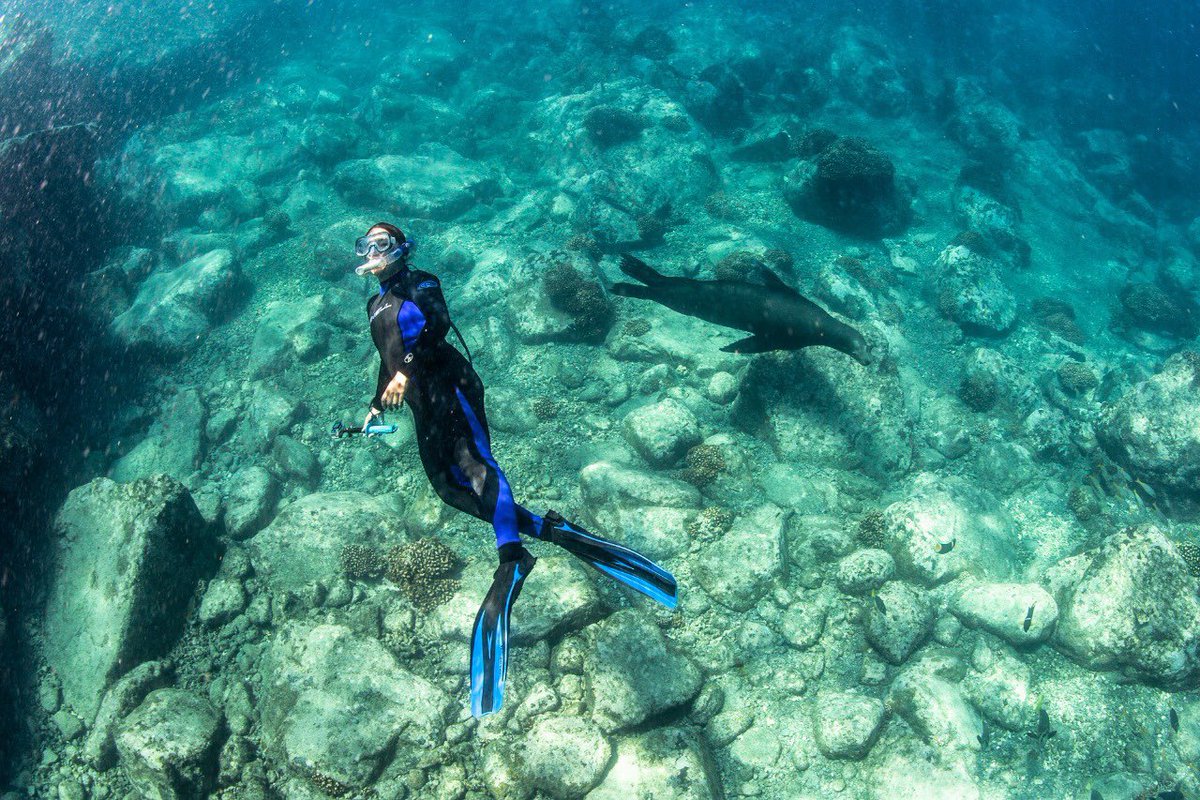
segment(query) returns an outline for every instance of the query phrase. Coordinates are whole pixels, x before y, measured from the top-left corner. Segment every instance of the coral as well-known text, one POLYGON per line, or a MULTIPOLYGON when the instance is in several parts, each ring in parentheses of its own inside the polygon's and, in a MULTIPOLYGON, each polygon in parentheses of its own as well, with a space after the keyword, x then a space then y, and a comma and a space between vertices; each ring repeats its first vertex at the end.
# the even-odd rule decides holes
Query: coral
POLYGON ((638 216, 636 220, 636 225, 641 240, 645 242, 661 242, 669 228, 669 221, 670 211, 669 206, 665 206, 656 211, 638 216))
POLYGON ((543 280, 543 285, 553 307, 573 317, 576 332, 587 339, 601 339, 612 325, 612 305, 599 285, 586 279, 571 265, 563 263, 548 268, 543 280))
POLYGON ((1176 542, 1176 548, 1188 567, 1190 574, 1195 577, 1200 577, 1200 545, 1193 541, 1176 542))
POLYGON ((542 396, 534 399, 531 404, 531 409, 534 415, 539 419, 543 421, 553 419, 558 415, 559 409, 559 405, 553 398, 542 396))
POLYGON ((623 334, 633 337, 639 337, 644 335, 651 330, 651 324, 647 319, 639 317, 630 320, 626 323, 623 329, 623 334))
POLYGON ((683 479, 698 486, 709 484, 727 466, 719 447, 712 445, 700 444, 689 449, 685 458, 686 467, 683 471, 683 479))
POLYGON ((381 552, 376 548, 368 545, 348 544, 343 549, 341 553, 341 562, 344 573, 348 578, 354 579, 373 578, 382 575, 385 569, 384 559, 381 552))
POLYGON ((273 208, 266 211, 263 217, 264 226, 276 233, 282 233, 287 231, 291 225, 291 221, 287 213, 279 209, 273 208))
POLYGON ((573 235, 566 241, 565 245, 567 249, 581 252, 593 261, 598 261, 603 256, 603 252, 595 237, 584 233, 578 233, 573 235))
POLYGON ((628 110, 607 106, 597 106, 587 111, 584 116, 583 124, 591 140, 600 147, 605 148, 636 139, 647 125, 641 116, 628 110))
POLYGON ((763 259, 772 270, 779 272, 789 273, 793 271, 794 267, 794 260, 790 252, 777 248, 773 248, 765 251, 763 255, 763 259))
POLYGON ((1047 329, 1057 334, 1068 341, 1078 344, 1083 342, 1084 336, 1076 321, 1075 311, 1072 306, 1064 301, 1053 298, 1044 298, 1033 301, 1032 308, 1035 318, 1047 329))
POLYGON ((1179 293, 1169 293, 1154 283, 1131 283, 1122 288, 1119 296, 1125 318, 1133 325, 1154 332, 1182 338, 1193 338, 1200 330, 1200 310, 1192 300, 1179 293))
POLYGON ((1070 490, 1067 497, 1067 505, 1080 521, 1086 521, 1096 516, 1100 511, 1100 507, 1093 491, 1088 486, 1078 485, 1070 490))
POLYGON ((810 158, 821 153, 838 140, 838 135, 832 131, 822 128, 817 128, 806 131, 800 136, 792 139, 793 152, 797 156, 803 158, 810 158))
POLYGON ((785 179, 784 197, 797 214, 830 228, 854 235, 873 237, 899 232, 906 226, 911 215, 911 196, 896 181, 895 167, 888 156, 858 137, 844 137, 825 148, 816 158, 815 165, 801 165, 785 179))
POLYGON ((995 405, 998 395, 998 387, 993 376, 978 370, 971 370, 965 374, 959 389, 959 398, 971 409, 982 412, 989 410, 995 405))
POLYGON ((731 280, 738 281, 757 280, 761 268, 763 264, 755 254, 749 251, 742 250, 731 253, 723 258, 715 265, 714 270, 715 277, 719 280, 731 280))
POLYGON ((1072 395, 1077 395, 1085 393, 1095 387, 1098 382, 1096 375, 1086 364, 1073 360, 1064 362, 1058 369, 1057 374, 1060 384, 1065 392, 1072 395))
POLYGON ((395 546, 387 553, 386 560, 387 576, 419 610, 429 610, 450 599, 458 587, 459 581, 445 576, 459 567, 461 562, 453 552, 438 540, 433 538, 424 538, 402 545, 395 546))
POLYGON ((350 787, 325 774, 318 772, 314 772, 311 777, 312 784, 329 797, 344 797, 350 793, 350 787))
POLYGON ((668 114, 660 119, 660 123, 663 128, 670 131, 678 133, 686 132, 691 129, 691 124, 686 116, 681 114, 668 114))
POLYGON ((652 25, 643 29, 634 39, 631 44, 632 51, 653 60, 659 60, 665 58, 675 52, 676 47, 675 43, 667 31, 661 27, 652 25))
POLYGON ((687 529, 688 535, 701 540, 711 540, 728 531, 732 524, 734 516, 729 510, 719 507, 707 507, 700 512, 693 521, 688 524, 687 529))
POLYGON ((864 546, 883 549, 887 543, 885 535, 886 527, 884 513, 878 510, 873 510, 868 512, 860 519, 857 531, 858 539, 864 546))
POLYGON ((732 198, 725 191, 716 191, 709 195, 705 201, 705 209, 710 215, 719 219, 733 219, 739 217, 739 211, 738 207, 732 198))

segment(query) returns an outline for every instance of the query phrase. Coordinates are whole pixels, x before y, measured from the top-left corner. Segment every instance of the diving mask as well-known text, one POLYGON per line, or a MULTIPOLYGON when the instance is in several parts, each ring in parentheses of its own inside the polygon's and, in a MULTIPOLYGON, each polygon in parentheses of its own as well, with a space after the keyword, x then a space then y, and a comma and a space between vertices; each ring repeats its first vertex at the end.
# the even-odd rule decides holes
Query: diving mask
POLYGON ((388 266, 408 256, 413 248, 413 243, 410 239, 398 243, 394 236, 384 230, 360 237, 355 244, 355 255, 367 258, 366 262, 356 267, 356 274, 363 276, 371 273, 381 266, 388 266))

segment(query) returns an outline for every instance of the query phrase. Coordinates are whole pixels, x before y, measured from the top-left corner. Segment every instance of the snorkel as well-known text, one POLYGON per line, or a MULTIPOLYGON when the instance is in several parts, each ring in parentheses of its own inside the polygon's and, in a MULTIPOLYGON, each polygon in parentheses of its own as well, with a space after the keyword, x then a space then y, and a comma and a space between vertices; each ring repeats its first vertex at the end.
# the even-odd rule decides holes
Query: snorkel
POLYGON ((354 269, 357 275, 364 276, 369 274, 377 276, 382 281, 398 272, 413 249, 414 243, 406 238, 402 231, 388 223, 378 223, 370 228, 367 234, 359 238, 355 244, 355 254, 368 259, 354 269))

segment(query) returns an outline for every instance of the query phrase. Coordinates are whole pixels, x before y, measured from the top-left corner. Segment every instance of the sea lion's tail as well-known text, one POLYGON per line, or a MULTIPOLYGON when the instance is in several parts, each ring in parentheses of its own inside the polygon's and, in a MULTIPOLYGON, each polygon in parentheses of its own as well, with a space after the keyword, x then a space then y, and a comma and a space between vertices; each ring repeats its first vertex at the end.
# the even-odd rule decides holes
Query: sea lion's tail
POLYGON ((621 254, 620 269, 625 274, 648 285, 665 284, 669 279, 652 268, 644 262, 629 254, 621 254))
POLYGON ((611 289, 612 293, 621 296, 632 297, 640 299, 653 299, 652 292, 649 287, 641 285, 621 282, 612 284, 611 289))

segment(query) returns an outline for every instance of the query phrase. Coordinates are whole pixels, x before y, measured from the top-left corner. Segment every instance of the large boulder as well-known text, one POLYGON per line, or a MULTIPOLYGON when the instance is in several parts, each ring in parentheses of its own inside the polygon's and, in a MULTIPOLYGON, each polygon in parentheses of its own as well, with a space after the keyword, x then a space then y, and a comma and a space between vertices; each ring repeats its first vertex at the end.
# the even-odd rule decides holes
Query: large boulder
POLYGON ((268 302, 260 317, 251 347, 249 368, 252 378, 263 378, 293 368, 296 363, 312 363, 333 352, 344 352, 353 342, 351 331, 362 326, 365 315, 362 302, 358 297, 340 290, 329 290, 323 293, 296 299, 281 299, 268 302))
POLYGON ((661 727, 647 732, 628 736, 619 740, 616 747, 616 757, 603 782, 587 795, 587 800, 628 800, 632 798, 653 798, 657 800, 713 800, 724 796, 712 757, 701 740, 678 729, 661 727))
POLYGON ((190 387, 181 390, 163 406, 145 438, 115 463, 110 473, 113 479, 123 483, 163 472, 180 482, 187 481, 200 464, 202 453, 202 439, 205 428, 206 409, 196 389, 190 387))
POLYGON ((613 752, 612 746, 595 724, 581 717, 566 715, 549 715, 538 719, 516 748, 508 752, 510 769, 520 782, 541 790, 556 800, 578 800, 598 784, 608 768, 613 752))
POLYGON ((585 658, 585 674, 590 684, 594 718, 603 730, 612 731, 635 726, 653 715, 678 706, 692 699, 700 689, 702 677, 696 665, 686 656, 671 650, 655 624, 632 608, 615 614, 591 627, 592 645, 585 658))
POLYGON ((217 744, 221 718, 206 699, 183 690, 165 688, 152 691, 140 706, 121 722, 116 737, 117 747, 126 776, 141 796, 161 800, 201 800, 209 796, 209 790, 215 785, 217 744))
POLYGON ((942 251, 934 265, 932 272, 938 294, 938 306, 943 315, 957 324, 965 333, 981 336, 1002 336, 1012 328, 1016 318, 1017 307, 1015 298, 1002 281, 1000 267, 991 259, 964 244, 951 244, 942 251))
POLYGON ((894 165, 889 157, 864 140, 856 137, 843 137, 823 149, 813 162, 804 162, 785 178, 784 196, 795 212, 806 219, 836 230, 855 235, 874 237, 897 234, 906 227, 911 216, 909 191, 897 179, 894 165))
POLYGON ((902 664, 926 641, 933 629, 935 614, 924 596, 902 582, 892 581, 878 591, 866 617, 864 634, 867 640, 884 659, 893 664, 902 664))
POLYGON ((114 680, 143 661, 166 655, 182 630, 187 608, 198 581, 215 574, 217 563, 214 536, 184 486, 166 476, 157 476, 122 485, 103 477, 72 491, 56 517, 57 560, 45 614, 45 658, 62 679, 64 699, 88 722, 94 717, 106 689, 114 680))
POLYGON ((1096 550, 1087 553, 1072 572, 1077 576, 1058 588, 1059 622, 1052 642, 1078 663, 1095 670, 1120 670, 1133 677, 1171 690, 1194 689, 1200 682, 1200 601, 1197 597, 1197 581, 1172 542, 1152 523, 1109 536, 1096 550))
POLYGON ((175 357, 192 350, 208 332, 213 322, 233 298, 239 282, 240 272, 233 253, 227 249, 217 249, 198 256, 173 269, 155 272, 142 285, 130 309, 117 317, 109 328, 112 335, 127 348, 166 357, 175 357))
POLYGON ((823 692, 818 697, 813 710, 816 742, 822 754, 829 758, 858 760, 865 757, 877 739, 882 728, 884 716, 884 704, 876 698, 845 692, 823 692))
POLYGON ((344 787, 363 789, 396 758, 414 765, 426 751, 441 744, 450 700, 442 690, 400 666, 395 657, 376 639, 363 637, 340 625, 292 623, 277 635, 264 657, 260 731, 263 745, 272 756, 302 777, 320 775, 344 787))
POLYGON ((888 709, 902 718, 927 743, 950 761, 979 752, 982 724, 978 715, 956 683, 919 664, 907 669, 893 682, 887 701, 888 709))
POLYGON ((490 169, 440 144, 427 143, 420 146, 410 155, 383 155, 375 158, 347 161, 338 166, 333 175, 334 184, 348 202, 388 209, 392 213, 407 218, 414 217, 447 221, 455 219, 476 205, 489 202, 501 193, 500 182, 490 169))
POLYGON ((737 519, 730 530, 703 551, 694 569, 695 578, 714 600, 737 612, 745 612, 753 608, 783 571, 782 542, 786 514, 776 506, 767 504, 737 519))
POLYGON ((1048 640, 1058 618, 1058 605, 1049 593, 1036 584, 994 583, 972 584, 957 595, 950 609, 966 626, 981 628, 1016 645, 1030 645, 1048 640))
POLYGON ((969 573, 982 577, 1000 579, 1011 577, 1016 570, 1016 540, 1011 519, 993 496, 984 489, 956 478, 944 478, 924 472, 915 479, 905 499, 892 504, 884 511, 884 534, 889 550, 895 558, 898 574, 930 586, 944 582, 960 574, 969 573))
POLYGON ((607 530, 620 531, 622 542, 655 559, 664 559, 677 554, 688 543, 687 525, 694 517, 702 504, 701 495, 693 485, 662 475, 654 474, 611 462, 601 461, 586 466, 580 473, 580 488, 585 504, 588 521, 596 525, 596 534, 604 535, 607 530))
POLYGON ((675 399, 667 398, 660 401, 634 410, 625 417, 623 428, 627 440, 649 464, 659 467, 669 466, 680 460, 691 446, 699 444, 702 438, 697 420, 688 408, 675 399))
POLYGON ((1139 383, 1110 407, 1096 431, 1102 445, 1109 455, 1128 470, 1130 474, 1162 493, 1165 502, 1178 506, 1176 510, 1195 515, 1200 509, 1200 391, 1200 354, 1185 352, 1169 357, 1159 373, 1139 383))
POLYGON ((385 548, 404 541, 401 510, 394 496, 345 491, 307 495, 285 507, 266 528, 246 542, 255 571, 273 592, 300 591, 316 582, 331 582, 343 573, 342 552, 349 544, 385 548))

